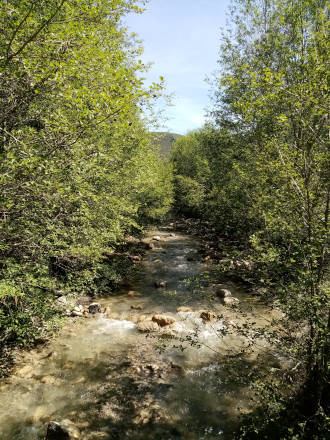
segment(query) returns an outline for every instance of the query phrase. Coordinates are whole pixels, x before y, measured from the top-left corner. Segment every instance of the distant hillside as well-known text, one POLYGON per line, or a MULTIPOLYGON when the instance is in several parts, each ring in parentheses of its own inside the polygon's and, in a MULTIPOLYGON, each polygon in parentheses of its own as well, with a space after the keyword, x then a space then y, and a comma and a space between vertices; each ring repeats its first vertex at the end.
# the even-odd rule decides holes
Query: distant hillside
POLYGON ((177 139, 181 137, 182 137, 182 135, 173 133, 165 132, 153 132, 155 144, 159 146, 162 154, 163 156, 167 157, 169 156, 172 145, 175 141, 177 139))

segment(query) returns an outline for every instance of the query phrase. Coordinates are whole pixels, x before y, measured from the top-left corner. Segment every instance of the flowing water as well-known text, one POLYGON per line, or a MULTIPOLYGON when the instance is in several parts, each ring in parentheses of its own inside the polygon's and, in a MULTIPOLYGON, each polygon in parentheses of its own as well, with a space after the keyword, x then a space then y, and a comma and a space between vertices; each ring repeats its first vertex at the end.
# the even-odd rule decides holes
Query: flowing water
MULTIPOLYGON (((231 439, 238 414, 249 410, 250 396, 246 380, 237 379, 237 375, 231 373, 223 354, 231 350, 234 354, 244 343, 243 337, 225 334, 227 320, 240 320, 235 311, 222 305, 207 293, 200 280, 212 279, 212 267, 201 260, 198 253, 201 243, 193 237, 164 228, 153 232, 150 236, 157 234, 161 239, 153 250, 148 251, 130 283, 130 289, 142 293, 137 297, 128 296, 128 289, 99 301, 108 312, 85 318, 72 319, 48 346, 26 352, 16 367, 12 377, 0 383, 0 440, 33 440, 45 438, 46 423, 51 420, 69 420, 80 430, 80 439, 153 439, 170 440, 231 439), (175 323, 156 334, 147 335, 138 331, 136 322, 149 319, 157 312, 174 317, 175 323), (217 321, 205 322, 200 318, 201 310, 211 310, 219 316, 217 321), (176 312, 179 306, 190 306, 193 312, 176 312), (155 281, 167 281, 166 288, 155 288, 155 281)), ((251 308, 260 317, 264 310, 256 298, 249 297, 232 284, 231 290, 240 301, 239 308, 252 316, 251 308)), ((232 368, 242 370, 240 376, 247 377, 251 366, 232 362, 232 368)))

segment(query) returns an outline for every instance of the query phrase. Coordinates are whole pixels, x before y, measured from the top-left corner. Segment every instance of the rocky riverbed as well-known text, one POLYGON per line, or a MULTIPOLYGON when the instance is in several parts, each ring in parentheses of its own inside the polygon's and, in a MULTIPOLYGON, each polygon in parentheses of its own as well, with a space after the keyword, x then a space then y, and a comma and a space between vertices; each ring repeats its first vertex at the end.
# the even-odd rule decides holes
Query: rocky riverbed
MULTIPOLYGON (((153 439, 172 440, 231 439, 238 415, 251 409, 251 396, 248 383, 260 351, 255 347, 246 359, 228 363, 227 354, 236 355, 250 343, 248 336, 234 330, 251 319, 262 327, 266 322, 270 313, 257 297, 249 295, 241 288, 231 283, 219 284, 212 271, 212 263, 202 254, 203 245, 197 238, 178 231, 171 224, 150 233, 143 241, 148 249, 145 255, 132 255, 136 269, 127 286, 109 297, 90 300, 84 299, 74 306, 69 306, 66 298, 59 298, 58 303, 72 317, 53 341, 20 356, 11 377, 0 381, 0 438, 4 440, 71 439, 95 440, 100 439, 153 439)), ((273 368, 281 368, 280 360, 272 358, 273 368)), ((267 342, 261 340, 258 345, 266 350, 267 342)))

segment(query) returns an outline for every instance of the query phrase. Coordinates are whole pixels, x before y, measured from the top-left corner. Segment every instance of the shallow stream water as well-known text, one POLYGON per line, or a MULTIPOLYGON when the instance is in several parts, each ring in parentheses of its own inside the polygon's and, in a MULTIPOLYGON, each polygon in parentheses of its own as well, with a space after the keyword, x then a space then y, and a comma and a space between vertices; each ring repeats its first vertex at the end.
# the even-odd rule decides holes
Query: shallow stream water
MULTIPOLYGON (((210 264, 202 261, 199 251, 201 244, 196 238, 167 228, 151 231, 147 241, 154 235, 160 236, 161 241, 154 241, 155 248, 147 252, 130 282, 130 289, 124 289, 115 295, 97 300, 107 312, 86 318, 73 318, 48 345, 24 354, 10 378, 0 382, 0 440, 37 440, 45 438, 47 422, 51 420, 70 420, 80 432, 79 438, 84 440, 109 439, 147 439, 175 440, 231 439, 238 415, 250 409, 250 394, 246 381, 235 380, 223 355, 229 350, 238 351, 245 343, 242 337, 224 333, 226 322, 241 319, 233 309, 224 306, 203 288, 200 279, 206 280, 213 275, 210 264), (138 331, 137 322, 142 319, 149 320, 156 312, 174 317, 175 323, 163 329, 161 333, 147 335, 138 331), (200 318, 201 310, 210 310, 220 317, 215 322, 205 322, 200 318), (193 312, 176 312, 179 306, 190 306, 193 312), (166 288, 155 288, 155 281, 167 281, 166 288), (134 297, 128 296, 128 290, 138 291, 142 296, 134 297), (141 306, 141 311, 131 307, 141 306)), ((266 311, 257 299, 251 297, 234 285, 229 287, 240 302, 238 307, 248 315, 256 314, 262 326, 262 314, 266 311)), ((250 365, 232 363, 234 368, 247 369, 239 376, 248 376, 250 365)))

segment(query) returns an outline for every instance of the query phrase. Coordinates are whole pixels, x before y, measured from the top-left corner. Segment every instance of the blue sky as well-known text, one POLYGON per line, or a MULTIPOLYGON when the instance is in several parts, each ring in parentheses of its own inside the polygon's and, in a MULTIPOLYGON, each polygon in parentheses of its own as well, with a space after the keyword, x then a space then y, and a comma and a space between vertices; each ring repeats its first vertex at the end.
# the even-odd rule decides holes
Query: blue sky
POLYGON ((220 29, 226 25, 226 13, 230 0, 150 0, 146 6, 147 10, 141 15, 130 15, 126 18, 125 23, 131 32, 136 32, 143 43, 145 50, 142 58, 144 62, 153 62, 152 70, 147 74, 147 81, 158 81, 160 76, 164 77, 168 93, 173 93, 172 106, 165 109, 164 113, 168 120, 163 130, 184 134, 188 131, 201 127, 204 122, 205 110, 210 103, 209 96, 209 86, 205 81, 206 76, 211 76, 217 67, 217 63, 220 37, 220 29))

